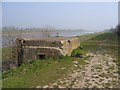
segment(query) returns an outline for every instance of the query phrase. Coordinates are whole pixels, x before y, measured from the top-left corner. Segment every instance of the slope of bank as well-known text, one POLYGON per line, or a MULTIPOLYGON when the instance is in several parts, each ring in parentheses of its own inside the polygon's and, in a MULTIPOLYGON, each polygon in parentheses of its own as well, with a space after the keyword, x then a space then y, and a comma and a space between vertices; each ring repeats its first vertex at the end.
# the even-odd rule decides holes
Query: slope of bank
POLYGON ((28 87, 34 87, 38 88, 45 87, 43 88, 52 87, 60 87, 58 88, 67 87, 79 87, 77 88, 84 87, 92 87, 92 88, 96 87, 105 88, 103 87, 112 88, 118 88, 119 86, 118 82, 119 80, 118 76, 119 68, 116 66, 119 65, 118 54, 118 47, 119 49, 118 40, 119 40, 115 33, 102 33, 101 34, 95 35, 94 36, 90 35, 91 36, 87 39, 84 39, 81 43, 81 45, 84 50, 84 51, 88 52, 87 57, 81 58, 68 57, 56 58, 51 58, 41 61, 37 60, 36 62, 32 62, 24 65, 19 68, 14 69, 6 72, 6 73, 3 74, 3 86, 4 88, 9 87, 16 88, 14 87, 19 87, 23 88, 28 87), (105 83, 102 82, 106 81, 105 82, 105 83))

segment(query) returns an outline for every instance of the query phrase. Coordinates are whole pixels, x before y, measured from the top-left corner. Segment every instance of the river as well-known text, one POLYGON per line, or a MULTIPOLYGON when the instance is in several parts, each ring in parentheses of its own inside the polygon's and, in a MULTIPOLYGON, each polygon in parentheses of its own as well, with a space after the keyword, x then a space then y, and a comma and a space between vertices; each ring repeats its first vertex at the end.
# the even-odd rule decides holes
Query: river
MULTIPOLYGON (((18 33, 4 34, 2 36, 2 47, 5 47, 11 43, 13 43, 16 39, 17 37, 28 38, 34 37, 32 38, 38 37, 36 38, 46 36, 46 34, 45 33, 37 32, 30 32, 28 33, 21 33, 23 34, 18 33)), ((83 35, 91 33, 95 33, 94 32, 82 31, 77 31, 79 30, 73 31, 74 30, 70 31, 62 31, 49 33, 47 33, 51 35, 49 36, 62 36, 66 37, 77 36, 83 35)))

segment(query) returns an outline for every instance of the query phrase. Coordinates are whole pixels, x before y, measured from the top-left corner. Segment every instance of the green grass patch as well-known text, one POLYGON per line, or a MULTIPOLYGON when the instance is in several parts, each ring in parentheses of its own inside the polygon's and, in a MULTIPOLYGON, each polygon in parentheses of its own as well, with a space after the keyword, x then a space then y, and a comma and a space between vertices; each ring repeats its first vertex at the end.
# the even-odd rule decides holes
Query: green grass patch
POLYGON ((2 48, 0 48, 0 65, 2 62, 2 48))
POLYGON ((56 58, 50 58, 43 60, 36 60, 30 64, 31 63, 25 64, 24 63, 21 67, 14 69, 8 71, 3 73, 3 88, 19 88, 17 87, 21 88, 32 87, 41 86, 51 83, 49 82, 53 82, 60 78, 62 78, 66 76, 71 70, 72 64, 72 58, 68 56, 63 57, 62 55, 60 58, 54 57, 56 58), (60 69, 64 67, 66 69, 60 69))
POLYGON ((78 36, 77 36, 80 40, 80 42, 90 39, 97 36, 98 35, 102 33, 91 33, 93 34, 89 34, 78 36))
POLYGON ((93 52, 97 52, 98 51, 102 53, 104 50, 107 54, 108 53, 113 56, 117 57, 118 55, 118 50, 119 46, 118 45, 118 41, 120 41, 120 40, 117 35, 118 34, 113 33, 109 32, 111 33, 108 32, 107 33, 103 33, 96 36, 92 38, 81 42, 81 46, 83 46, 83 48, 87 51, 93 52))
POLYGON ((91 40, 101 40, 99 41, 106 40, 111 41, 116 40, 114 41, 118 40, 118 35, 117 37, 116 33, 108 32, 106 33, 102 33, 98 35, 95 37, 91 38, 91 40))
POLYGON ((71 54, 72 57, 80 57, 81 55, 85 55, 86 53, 86 51, 81 47, 77 47, 79 48, 74 49, 71 54))

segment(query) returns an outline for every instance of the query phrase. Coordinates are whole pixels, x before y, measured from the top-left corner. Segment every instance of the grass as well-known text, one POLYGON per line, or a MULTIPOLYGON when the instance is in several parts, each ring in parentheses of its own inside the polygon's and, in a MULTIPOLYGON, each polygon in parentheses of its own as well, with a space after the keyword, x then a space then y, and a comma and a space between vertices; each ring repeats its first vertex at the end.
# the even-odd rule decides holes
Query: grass
POLYGON ((94 37, 92 37, 92 38, 81 42, 81 47, 82 45, 84 49, 88 51, 96 53, 98 51, 102 53, 104 51, 109 54, 115 57, 118 57, 118 49, 120 48, 118 44, 119 39, 120 40, 116 34, 115 33, 111 33, 107 32, 108 33, 102 33, 94 37))
MULTIPOLYGON (((14 69, 12 69, 3 73, 3 88, 29 88, 27 87, 31 88, 35 88, 37 86, 43 86, 50 83, 51 81, 51 83, 57 81, 55 80, 61 79, 67 77, 67 76, 72 70, 72 68, 76 69, 78 69, 73 66, 73 62, 71 61, 76 60, 78 60, 69 56, 61 56, 59 57, 54 57, 48 58, 41 60, 35 60, 35 61, 24 64, 22 64, 22 66, 18 68, 14 69), (65 69, 62 69, 63 68, 65 69)), ((85 61, 79 59, 78 64, 80 66, 84 66, 86 64, 85 61)))
POLYGON ((32 62, 29 62, 25 64, 22 64, 22 66, 14 69, 12 69, 3 73, 3 88, 29 88, 27 87, 31 88, 35 88, 37 86, 41 86, 48 85, 50 83, 54 82, 59 79, 61 79, 67 77, 67 76, 72 70, 72 68, 77 69, 77 68, 81 68, 82 66, 86 65, 86 62, 84 60, 80 60, 80 58, 78 58, 67 56, 61 56, 59 57, 51 57, 40 60, 36 60, 32 62), (76 60, 78 61, 78 66, 80 67, 74 67, 73 65, 73 61, 76 60), (62 69, 63 68, 65 69, 62 69))
POLYGON ((102 33, 91 33, 93 34, 89 34, 78 36, 77 36, 80 40, 80 42, 90 39, 97 36, 98 35, 102 33))
POLYGON ((9 87, 10 88, 15 88, 19 87, 20 88, 31 87, 35 87, 40 85, 42 86, 48 84, 50 83, 48 82, 53 82, 57 80, 59 78, 65 77, 65 75, 66 75, 70 72, 72 65, 72 58, 67 56, 66 57, 56 58, 50 58, 43 60, 37 60, 33 62, 30 64, 31 63, 25 64, 24 64, 20 67, 6 72, 4 73, 3 74, 3 88, 9 87), (60 68, 65 67, 65 70, 64 70, 60 68))
POLYGON ((81 47, 77 47, 79 48, 74 49, 71 54, 72 57, 80 57, 81 55, 85 55, 86 53, 86 51, 81 47))

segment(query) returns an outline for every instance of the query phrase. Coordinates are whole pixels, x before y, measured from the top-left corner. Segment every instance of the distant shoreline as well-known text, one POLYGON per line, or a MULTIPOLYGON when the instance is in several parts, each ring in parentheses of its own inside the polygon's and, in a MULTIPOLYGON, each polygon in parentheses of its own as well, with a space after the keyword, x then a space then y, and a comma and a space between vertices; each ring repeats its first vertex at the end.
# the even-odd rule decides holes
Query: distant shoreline
MULTIPOLYGON (((27 34, 42 34, 43 32, 44 31, 23 31, 22 33, 19 31, 3 31, 2 34, 2 36, 13 35, 27 34)), ((96 33, 92 31, 88 31, 78 30, 57 30, 59 31, 56 30, 54 31, 50 31, 44 32, 45 33, 49 32, 52 33, 57 34, 55 33, 61 34, 59 33, 64 33, 68 32, 68 33, 72 32, 76 32, 74 31, 79 32, 88 32, 88 34, 91 33, 96 33)))

